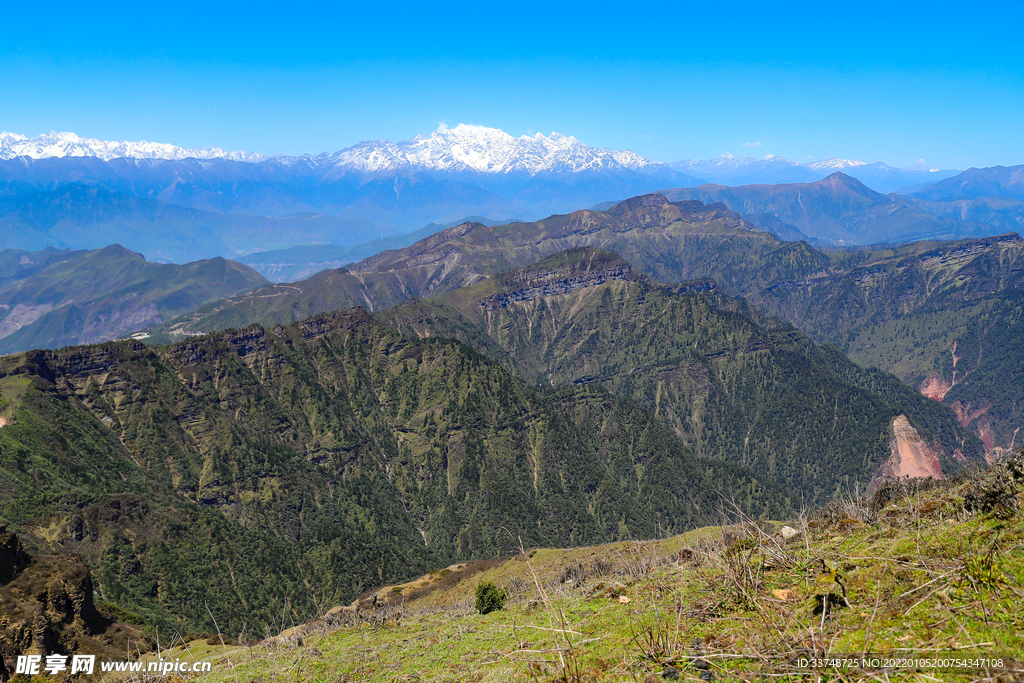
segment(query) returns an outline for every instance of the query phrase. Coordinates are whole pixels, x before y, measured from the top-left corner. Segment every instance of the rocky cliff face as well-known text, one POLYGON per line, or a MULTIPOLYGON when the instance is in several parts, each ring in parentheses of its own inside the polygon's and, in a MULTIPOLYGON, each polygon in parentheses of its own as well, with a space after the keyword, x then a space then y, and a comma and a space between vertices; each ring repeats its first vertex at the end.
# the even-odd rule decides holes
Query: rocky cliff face
POLYGON ((905 415, 899 415, 893 420, 892 427, 894 436, 890 444, 891 456, 882 466, 873 480, 874 485, 880 485, 882 481, 903 478, 944 478, 939 461, 939 452, 924 442, 917 430, 910 423, 905 415))
POLYGON ((538 298, 568 294, 579 289, 601 285, 608 281, 629 279, 633 276, 629 265, 623 262, 607 268, 580 273, 568 268, 525 274, 516 281, 507 284, 522 286, 518 288, 480 299, 479 305, 486 310, 498 307, 506 308, 512 303, 530 301, 538 298))
POLYGON ((14 675, 10 665, 19 654, 92 654, 111 659, 122 659, 126 657, 129 639, 144 651, 147 647, 139 629, 103 616, 94 603, 93 585, 89 570, 81 560, 73 557, 35 554, 26 551, 17 535, 0 525, 0 680, 8 680, 14 675))

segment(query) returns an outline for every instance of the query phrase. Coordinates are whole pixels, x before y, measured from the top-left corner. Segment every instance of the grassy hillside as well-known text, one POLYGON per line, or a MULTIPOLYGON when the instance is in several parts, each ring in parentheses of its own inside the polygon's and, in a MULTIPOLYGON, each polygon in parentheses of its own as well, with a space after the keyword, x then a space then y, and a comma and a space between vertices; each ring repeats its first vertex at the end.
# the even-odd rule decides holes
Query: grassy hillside
MULTIPOLYGON (((407 584, 384 587, 351 605, 326 610, 320 618, 248 646, 222 648, 212 656, 214 681, 296 678, 309 681, 593 681, 626 682, 672 680, 1012 681, 1024 674, 1024 626, 1018 605, 1024 596, 1024 521, 1021 517, 1023 454, 1016 461, 969 478, 935 484, 890 484, 870 499, 850 498, 789 522, 793 535, 779 524, 734 517, 725 523, 665 539, 562 550, 527 548, 498 563, 466 563, 433 572, 407 584), (475 592, 487 581, 508 593, 504 609, 481 615, 475 608, 475 592)), ((171 656, 188 656, 179 642, 171 656)))
MULTIPOLYGON (((251 290, 267 282, 259 274, 246 266, 219 258, 182 265, 152 263, 118 244, 90 252, 42 252, 34 257, 44 268, 16 270, 12 279, 0 285, 0 353, 10 353, 35 348, 58 348, 62 346, 103 341, 130 333, 193 309, 208 301, 251 290)), ((31 262, 23 266, 35 265, 31 258, 17 252, 1 252, 10 258, 24 256, 31 262)))
POLYGON ((694 455, 649 411, 589 387, 539 393, 495 363, 452 340, 406 340, 357 309, 268 330, 256 327, 190 340, 166 348, 123 342, 0 358, 5 420, 0 427, 0 517, 41 548, 81 553, 94 570, 99 596, 149 625, 195 630, 261 631, 284 614, 303 619, 325 603, 350 600, 370 586, 422 572, 429 564, 508 553, 506 529, 534 544, 563 546, 656 535, 659 529, 677 532, 699 525, 727 491, 750 514, 779 515, 797 504, 785 491, 742 468, 694 455))
POLYGON ((11 281, 25 278, 55 263, 66 260, 81 253, 66 249, 62 251, 52 247, 48 247, 42 250, 33 252, 17 249, 7 249, 0 251, 0 285, 11 281))

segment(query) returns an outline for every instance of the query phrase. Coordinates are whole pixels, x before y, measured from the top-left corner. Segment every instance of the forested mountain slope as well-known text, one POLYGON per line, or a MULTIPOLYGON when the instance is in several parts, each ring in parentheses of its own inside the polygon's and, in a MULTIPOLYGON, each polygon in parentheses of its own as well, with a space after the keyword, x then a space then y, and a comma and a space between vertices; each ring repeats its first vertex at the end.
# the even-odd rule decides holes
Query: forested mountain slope
MULTIPOLYGON (((154 329, 155 340, 166 341, 189 334, 254 323, 275 324, 357 304, 378 312, 412 297, 437 296, 505 270, 526 265, 568 248, 590 246, 616 251, 637 271, 661 282, 679 282, 710 277, 729 295, 746 297, 758 311, 786 319, 820 343, 832 343, 861 363, 893 372, 916 388, 934 371, 952 362, 953 344, 972 344, 966 333, 985 335, 988 351, 981 355, 1014 377, 1020 367, 1014 339, 1019 250, 1016 236, 825 252, 801 242, 786 242, 760 231, 721 205, 704 205, 696 201, 671 203, 660 193, 633 198, 603 211, 580 211, 535 222, 491 227, 468 223, 445 230, 404 249, 386 252, 345 269, 328 271, 301 282, 272 286, 213 304, 154 329), (907 334, 884 329, 899 320, 916 329, 918 315, 929 317, 915 334, 926 332, 932 341, 911 346, 907 334), (983 326, 972 325, 978 314, 969 304, 992 310, 983 326)), ((954 407, 961 400, 961 419, 994 449, 1011 447, 1019 422, 1016 406, 1024 404, 1015 387, 988 371, 957 375, 958 393, 938 396, 954 407)), ((948 367, 942 378, 950 384, 954 380, 948 367)))
POLYGON ((407 340, 356 309, 267 330, 257 326, 154 348, 131 341, 26 353, 0 358, 0 518, 43 549, 80 552, 93 569, 100 600, 116 604, 135 620, 169 629, 261 633, 278 618, 308 618, 320 605, 347 602, 370 586, 423 572, 429 565, 510 552, 514 536, 528 544, 575 545, 682 530, 717 517, 726 496, 753 515, 778 515, 798 504, 784 489, 732 464, 695 456, 649 411, 589 386, 544 393, 528 387, 499 365, 452 340, 407 340))
POLYGON ((778 281, 762 288, 751 284, 744 293, 757 308, 789 320, 821 343, 834 343, 858 363, 888 370, 929 396, 955 408, 963 425, 979 435, 994 456, 1012 449, 1024 420, 1021 409, 1024 404, 1024 371, 1022 279, 1024 275, 1024 240, 1013 234, 996 237, 947 243, 919 243, 895 248, 829 253, 827 265, 809 277, 778 281))
POLYGON ((566 251, 538 264, 499 275, 431 300, 415 300, 375 316, 410 337, 454 337, 505 361, 528 380, 556 386, 599 384, 620 396, 641 402, 667 423, 696 453, 748 466, 816 505, 834 494, 839 487, 866 483, 893 461, 893 422, 903 414, 918 428, 917 440, 932 453, 936 475, 940 459, 948 470, 957 467, 952 457, 981 457, 981 444, 958 425, 953 412, 918 394, 891 375, 864 370, 845 359, 836 349, 819 348, 790 325, 761 317, 741 300, 730 299, 708 280, 665 286, 633 272, 628 263, 611 252, 589 248, 566 251))

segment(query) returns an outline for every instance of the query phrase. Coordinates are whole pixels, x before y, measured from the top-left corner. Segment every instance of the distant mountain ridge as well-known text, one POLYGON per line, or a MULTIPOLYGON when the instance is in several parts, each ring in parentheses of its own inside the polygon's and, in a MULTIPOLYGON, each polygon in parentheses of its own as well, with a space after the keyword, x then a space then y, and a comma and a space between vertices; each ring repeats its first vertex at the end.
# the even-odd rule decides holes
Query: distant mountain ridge
POLYGON ((936 201, 945 201, 953 199, 972 199, 982 197, 1003 197, 1024 202, 1024 165, 1006 167, 1000 166, 984 168, 972 168, 959 174, 913 193, 911 197, 936 201))
MULTIPOLYGON (((315 163, 366 173, 392 172, 402 170, 421 170, 502 174, 521 172, 533 175, 539 173, 573 173, 591 170, 636 170, 659 165, 628 150, 618 151, 587 146, 573 137, 559 134, 514 137, 498 129, 474 125, 460 124, 396 143, 386 140, 364 141, 337 152, 276 157, 281 163, 290 164, 311 160, 315 163)), ((31 138, 7 132, 0 133, 0 160, 26 157, 37 159, 72 157, 94 157, 106 161, 119 158, 173 160, 191 159, 204 160, 218 159, 257 163, 271 158, 260 153, 231 152, 215 147, 200 149, 181 148, 170 144, 147 142, 115 142, 81 137, 74 133, 56 131, 31 138)))
POLYGON ((257 272, 242 264, 218 258, 181 265, 150 263, 139 254, 115 244, 96 251, 58 251, 50 249, 35 253, 0 251, 0 265, 17 259, 20 269, 0 281, 0 355, 41 348, 58 348, 69 345, 107 341, 182 314, 212 300, 251 290, 267 283, 257 272))
POLYGON ((37 159, 60 157, 94 157, 104 160, 124 158, 180 160, 188 158, 203 159, 224 159, 236 161, 255 162, 266 160, 266 155, 239 151, 231 152, 215 147, 199 149, 187 149, 168 144, 143 141, 137 142, 118 142, 79 137, 74 133, 52 131, 32 138, 3 131, 0 135, 0 159, 11 159, 21 156, 37 159))
POLYGON ((306 279, 323 270, 334 269, 368 258, 386 250, 406 247, 432 234, 465 222, 479 223, 488 226, 498 223, 479 216, 473 216, 447 224, 430 224, 416 231, 400 235, 380 238, 349 247, 331 244, 301 245, 287 249, 252 253, 240 258, 239 261, 251 267, 273 282, 291 282, 306 279))
MULTIPOLYGON (((368 141, 334 153, 271 158, 216 149, 193 150, 155 143, 113 143, 60 133, 32 138, 6 133, 0 139, 0 247, 36 251, 47 247, 94 249, 116 242, 153 258, 181 263, 216 256, 230 257, 320 243, 346 247, 408 233, 430 223, 448 224, 467 216, 479 216, 486 222, 503 222, 515 217, 525 220, 570 213, 586 206, 610 206, 623 199, 667 188, 692 188, 710 179, 719 184, 814 183, 836 168, 876 191, 912 186, 921 192, 911 200, 893 199, 902 220, 915 216, 921 230, 904 221, 888 234, 882 227, 900 223, 892 217, 879 221, 871 242, 997 234, 1019 226, 1022 207, 978 199, 978 191, 971 191, 973 206, 930 205, 927 184, 948 174, 922 164, 906 170, 834 157, 806 166, 771 154, 764 159, 724 155, 714 160, 663 165, 626 150, 599 149, 560 134, 513 137, 498 129, 462 124, 400 142, 368 141)), ((815 239, 850 242, 832 222, 823 230, 769 208, 742 209, 729 204, 756 225, 788 240, 815 239)), ((1011 181, 1002 198, 1015 200, 1011 181)))
POLYGON ((698 200, 706 203, 720 202, 758 225, 764 223, 767 218, 774 217, 811 238, 830 245, 863 245, 890 242, 908 242, 925 239, 952 239, 987 236, 995 232, 991 226, 948 216, 936 216, 926 212, 907 198, 894 194, 886 195, 876 192, 844 172, 837 171, 816 182, 725 186, 712 184, 663 191, 670 200, 698 200))
MULTIPOLYGON (((497 129, 461 125, 402 142, 368 141, 334 153, 271 158, 232 155, 218 150, 189 150, 84 140, 73 134, 58 134, 33 141, 6 133, 0 157, 0 197, 59 191, 67 185, 78 185, 190 209, 251 216, 278 217, 306 214, 364 221, 382 229, 376 236, 408 232, 430 223, 446 223, 473 214, 494 221, 518 217, 531 219, 568 212, 603 201, 638 195, 666 186, 691 186, 701 181, 629 152, 594 148, 562 134, 513 137, 497 129)), ((320 241, 306 236, 289 243, 251 249, 234 245, 222 254, 285 248, 320 241)), ((31 249, 62 245, 52 240, 22 244, 19 232, 12 232, 4 247, 31 249)), ((121 240, 129 247, 148 253, 155 252, 146 243, 121 240)), ((26 235, 40 231, 40 225, 29 225, 26 235)), ((108 241, 77 246, 98 248, 108 241)), ((112 212, 106 212, 110 221, 120 218, 112 212)))
MULTIPOLYGON (((269 326, 287 323, 320 313, 359 305, 375 312, 413 298, 433 296, 473 284, 492 274, 531 263, 572 247, 593 246, 617 252, 639 271, 666 282, 717 275, 719 267, 731 257, 712 252, 724 241, 739 250, 767 251, 779 247, 780 239, 758 230, 722 204, 705 205, 698 201, 671 203, 664 195, 655 193, 626 200, 604 211, 583 210, 530 223, 516 222, 491 227, 476 223, 464 223, 434 234, 407 247, 386 251, 341 269, 321 272, 306 280, 270 286, 217 302, 153 329, 154 337, 168 342, 185 334, 207 332, 258 323, 269 326), (691 275, 689 263, 679 263, 682 252, 705 249, 707 257, 691 275)), ((815 271, 799 266, 797 272, 805 275, 815 271)))
POLYGON ((730 154, 724 154, 711 160, 684 160, 667 164, 670 168, 705 178, 715 183, 730 186, 755 184, 806 183, 818 181, 835 171, 840 171, 859 180, 873 190, 883 193, 899 191, 911 186, 923 186, 956 175, 958 171, 933 168, 922 160, 910 168, 897 168, 880 161, 872 163, 833 157, 806 164, 770 154, 763 159, 746 156, 736 157, 730 154))
POLYGON ((235 257, 247 252, 287 247, 293 241, 304 243, 319 241, 352 246, 396 232, 364 220, 311 213, 300 213, 283 216, 242 216, 162 202, 155 198, 76 183, 43 190, 0 195, 0 248, 38 250, 47 247, 82 249, 101 248, 118 242, 157 261, 187 262, 221 256, 235 257))

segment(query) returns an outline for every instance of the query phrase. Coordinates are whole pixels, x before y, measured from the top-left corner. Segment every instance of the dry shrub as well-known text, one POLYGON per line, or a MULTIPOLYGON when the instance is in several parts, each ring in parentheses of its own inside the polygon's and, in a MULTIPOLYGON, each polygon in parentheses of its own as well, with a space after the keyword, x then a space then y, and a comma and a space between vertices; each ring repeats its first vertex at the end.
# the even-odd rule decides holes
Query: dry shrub
POLYGON ((588 575, 592 578, 596 578, 611 575, 615 570, 614 564, 603 558, 598 558, 593 561, 588 571, 588 575))
POLYGON ((693 547, 682 547, 675 552, 672 556, 672 561, 678 563, 695 563, 699 561, 699 554, 693 547))
POLYGON ((877 513, 892 503, 901 501, 914 496, 920 493, 933 490, 937 488, 947 488, 956 480, 947 480, 916 478, 902 478, 884 482, 869 500, 868 506, 871 513, 877 513))
POLYGON ((578 561, 565 567, 560 575, 559 580, 559 584, 568 584, 572 587, 578 587, 584 584, 588 577, 587 570, 581 562, 578 561))
POLYGON ((653 570, 666 564, 666 559, 657 552, 656 545, 633 541, 625 544, 625 549, 618 553, 620 560, 617 574, 628 576, 635 580, 643 579, 649 576, 653 570))
POLYGON ((525 594, 532 589, 532 584, 519 577, 512 577, 504 586, 507 593, 512 599, 525 594))

